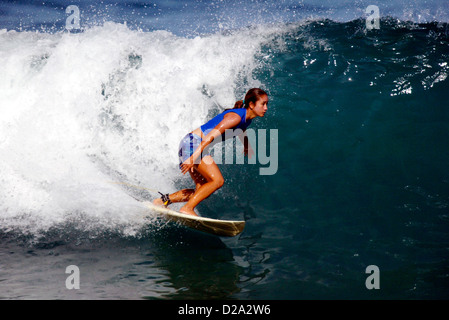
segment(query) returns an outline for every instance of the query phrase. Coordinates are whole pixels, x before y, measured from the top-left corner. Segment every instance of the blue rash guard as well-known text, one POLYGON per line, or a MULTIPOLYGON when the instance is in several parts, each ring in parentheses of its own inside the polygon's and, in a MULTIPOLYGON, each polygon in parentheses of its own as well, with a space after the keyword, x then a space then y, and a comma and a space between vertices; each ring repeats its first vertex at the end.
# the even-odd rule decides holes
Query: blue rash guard
MULTIPOLYGON (((233 128, 232 127, 233 130, 240 129, 244 132, 251 123, 252 120, 250 120, 246 121, 247 108, 239 108, 237 109, 233 109, 227 110, 221 113, 213 118, 203 125, 202 124, 201 129, 202 131, 205 136, 209 133, 223 120, 224 116, 225 115, 231 112, 238 114, 241 118, 241 120, 239 124, 233 128)), ((227 138, 235 136, 227 134, 229 135, 222 134, 222 141, 224 141, 226 137, 227 138)), ((236 134, 237 134, 241 132, 237 131, 236 134)))
MULTIPOLYGON (((251 120, 246 121, 247 108, 241 108, 239 109, 233 109, 227 110, 221 113, 213 118, 203 125, 201 127, 203 134, 206 135, 212 131, 223 119, 225 114, 232 112, 238 114, 241 118, 241 122, 233 128, 229 130, 226 135, 226 132, 222 134, 222 141, 229 138, 233 137, 239 134, 243 131, 244 132, 251 123, 251 120), (228 133, 232 130, 231 134, 228 133)), ((182 139, 179 148, 178 157, 179 155, 179 165, 181 168, 181 164, 192 155, 195 150, 200 146, 202 139, 195 134, 189 133, 182 139)), ((199 159, 201 160, 204 156, 208 155, 208 151, 204 150, 199 159)), ((220 142, 216 139, 206 149, 210 149, 215 143, 220 142)))

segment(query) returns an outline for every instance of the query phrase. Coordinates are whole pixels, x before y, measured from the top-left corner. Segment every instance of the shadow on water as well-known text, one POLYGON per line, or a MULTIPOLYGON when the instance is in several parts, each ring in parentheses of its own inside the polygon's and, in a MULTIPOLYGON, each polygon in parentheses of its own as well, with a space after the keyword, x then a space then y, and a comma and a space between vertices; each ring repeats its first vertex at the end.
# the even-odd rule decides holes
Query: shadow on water
MULTIPOLYGON (((234 261, 233 251, 218 237, 181 227, 174 224, 170 224, 156 235, 152 232, 147 250, 154 256, 160 267, 166 271, 173 291, 158 298, 177 299, 227 299, 240 290, 238 283, 242 270, 234 261)), ((143 298, 152 299, 152 296, 144 296, 143 298)))

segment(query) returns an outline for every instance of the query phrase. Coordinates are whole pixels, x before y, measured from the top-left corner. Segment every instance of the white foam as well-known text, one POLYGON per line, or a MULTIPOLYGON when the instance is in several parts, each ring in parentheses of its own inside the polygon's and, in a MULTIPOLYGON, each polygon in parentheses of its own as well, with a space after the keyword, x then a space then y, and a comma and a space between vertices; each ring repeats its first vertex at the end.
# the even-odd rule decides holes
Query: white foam
POLYGON ((181 176, 178 169, 177 148, 183 135, 202 124, 206 119, 208 111, 217 103, 229 108, 237 98, 235 92, 244 92, 248 87, 261 85, 250 76, 259 63, 255 57, 263 44, 269 41, 276 31, 267 29, 237 31, 226 35, 218 34, 191 39, 181 38, 165 31, 145 32, 133 31, 120 24, 107 23, 77 34, 61 33, 54 34, 7 31, 0 32, 0 182, 0 227, 4 229, 42 230, 64 222, 76 213, 81 213, 108 227, 131 222, 142 207, 118 185, 109 183, 113 179, 168 192, 175 191, 175 181, 181 176), (205 87, 214 94, 213 99, 202 93, 205 87), (247 87, 239 87, 243 76, 247 87))

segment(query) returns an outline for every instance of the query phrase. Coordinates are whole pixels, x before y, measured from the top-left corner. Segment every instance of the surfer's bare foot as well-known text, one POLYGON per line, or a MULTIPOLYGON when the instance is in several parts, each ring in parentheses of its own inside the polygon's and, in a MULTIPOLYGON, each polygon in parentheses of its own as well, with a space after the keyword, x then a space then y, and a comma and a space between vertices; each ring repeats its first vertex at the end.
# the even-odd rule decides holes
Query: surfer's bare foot
POLYGON ((186 207, 185 209, 184 207, 180 209, 179 212, 195 216, 199 216, 194 212, 195 211, 187 208, 186 207))

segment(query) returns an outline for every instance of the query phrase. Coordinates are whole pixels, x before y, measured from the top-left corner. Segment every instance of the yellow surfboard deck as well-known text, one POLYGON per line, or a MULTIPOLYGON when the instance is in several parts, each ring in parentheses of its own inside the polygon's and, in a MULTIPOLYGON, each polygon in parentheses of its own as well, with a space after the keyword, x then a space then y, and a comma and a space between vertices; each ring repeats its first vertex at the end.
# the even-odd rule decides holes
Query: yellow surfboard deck
POLYGON ((240 234, 243 230, 245 226, 245 221, 240 221, 220 220, 191 215, 182 213, 163 207, 157 206, 150 202, 143 202, 151 211, 155 212, 172 221, 174 221, 191 228, 201 231, 216 235, 221 236, 231 237, 240 234))

